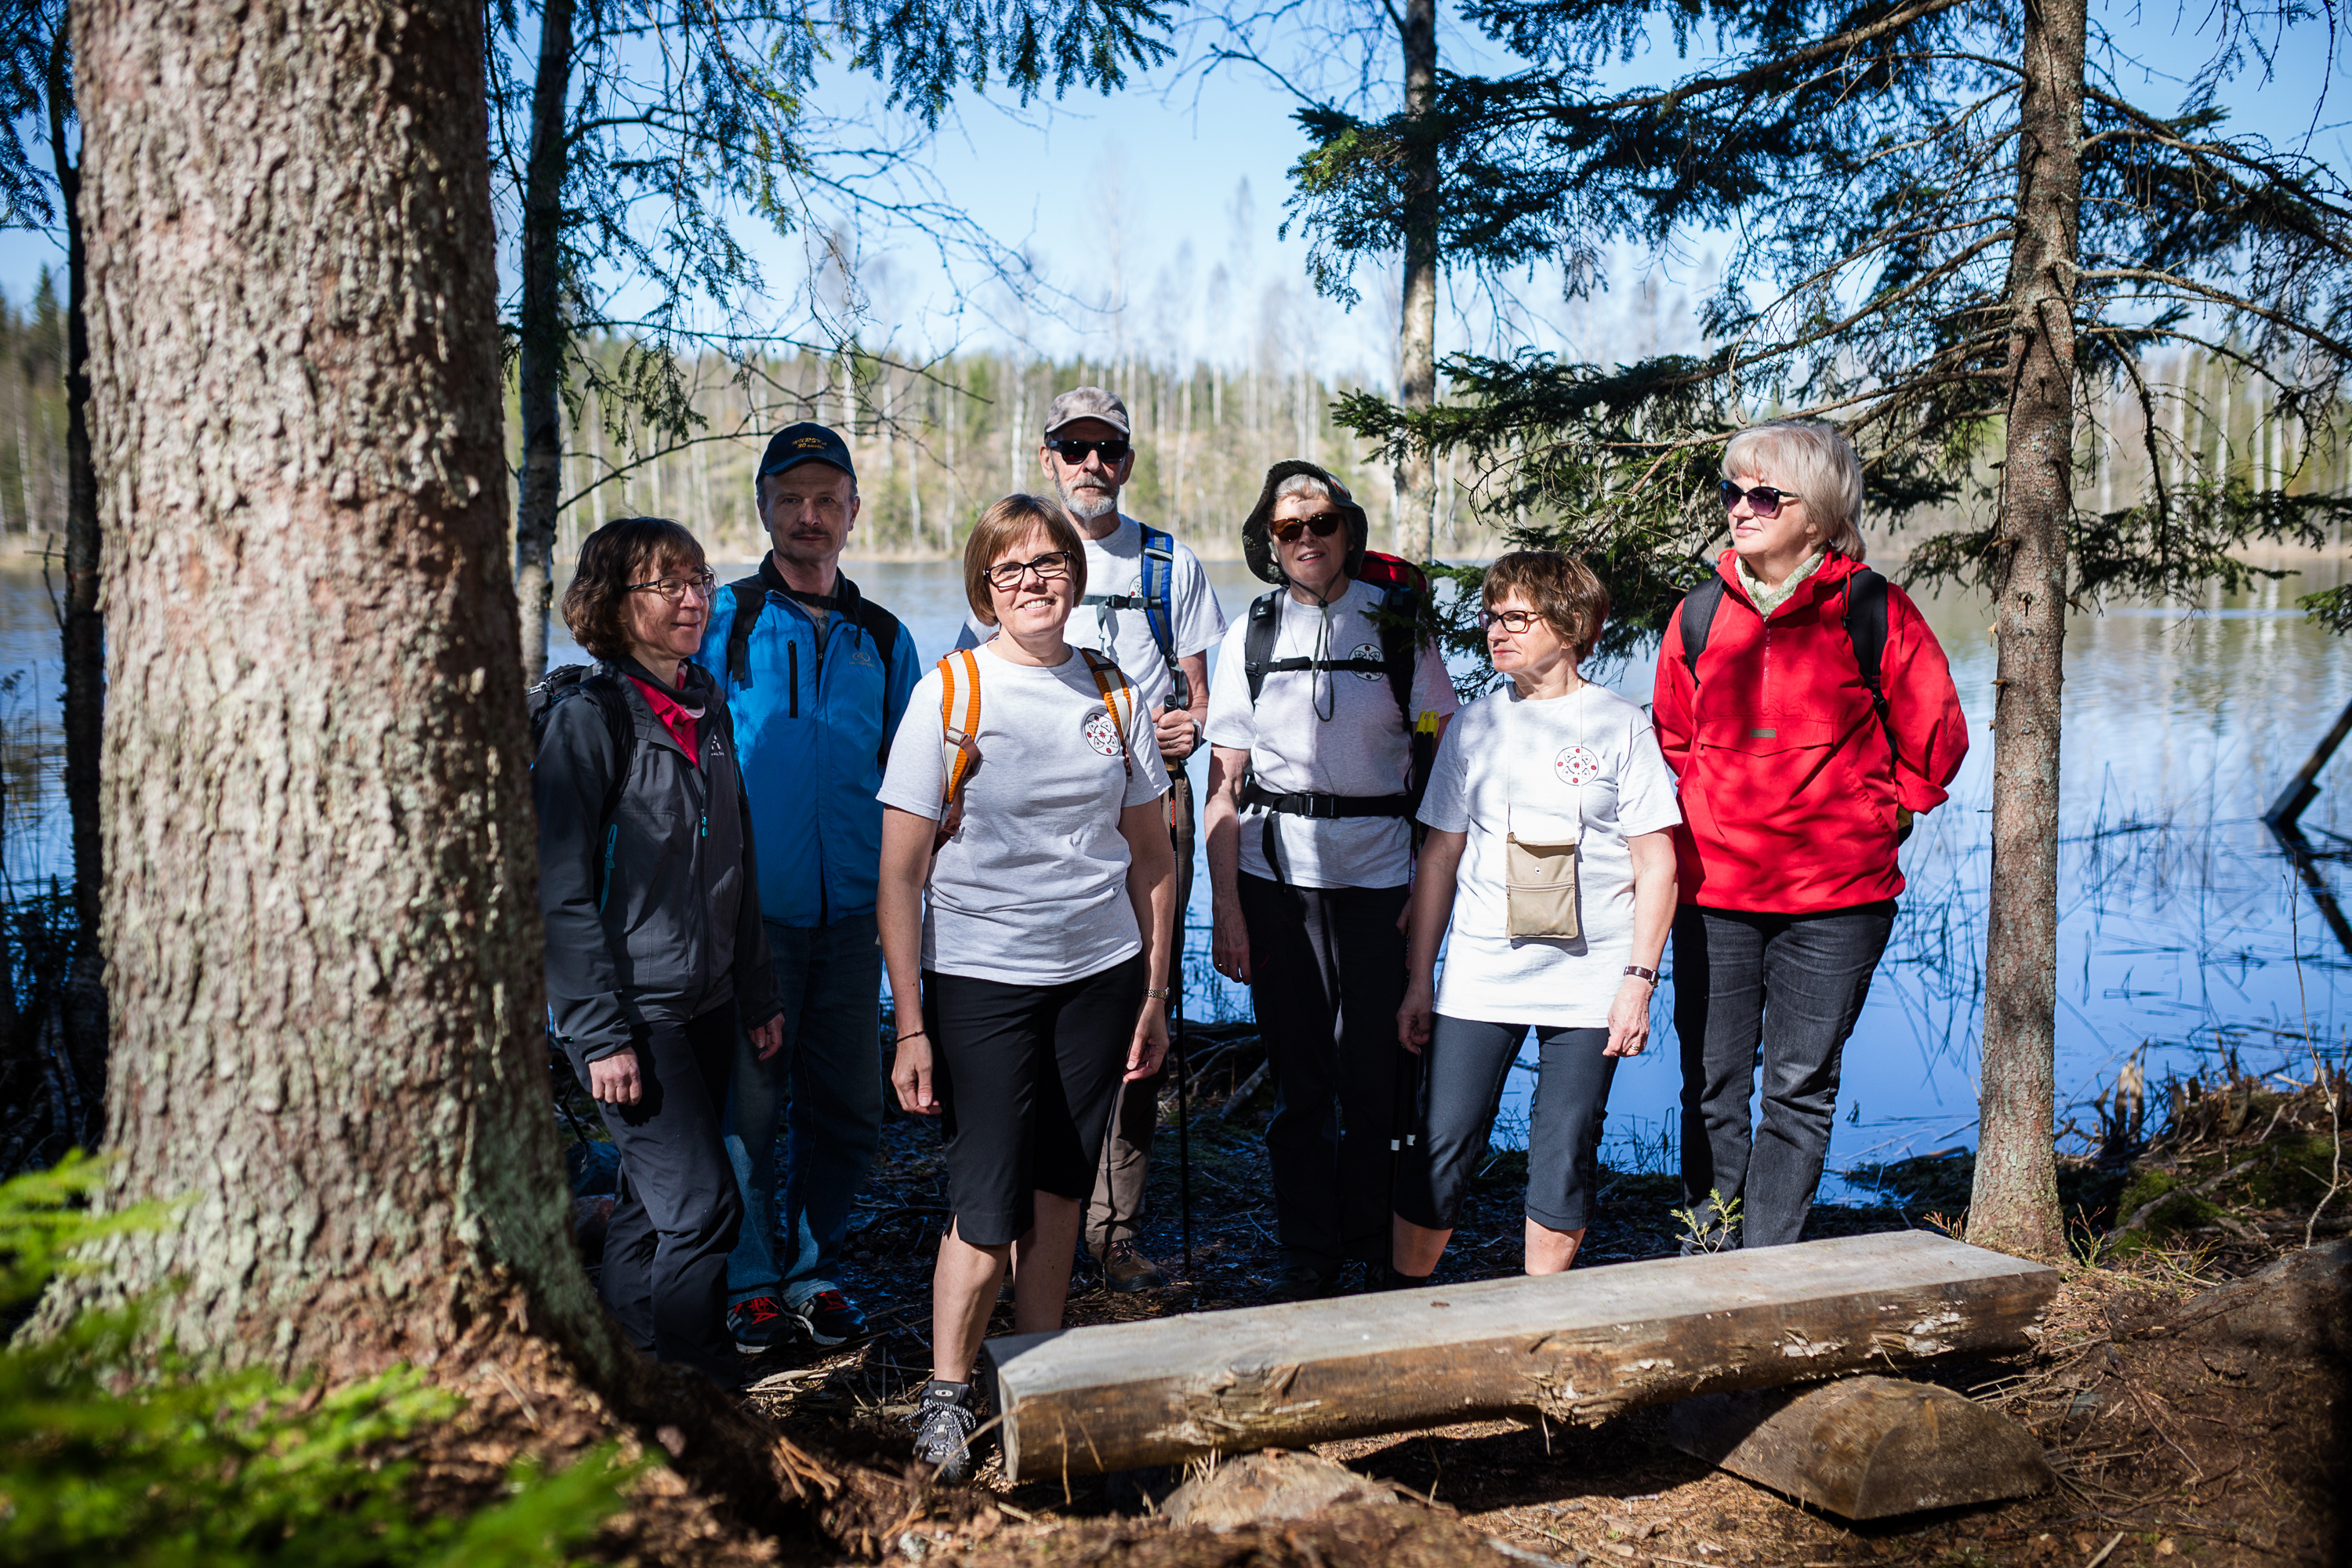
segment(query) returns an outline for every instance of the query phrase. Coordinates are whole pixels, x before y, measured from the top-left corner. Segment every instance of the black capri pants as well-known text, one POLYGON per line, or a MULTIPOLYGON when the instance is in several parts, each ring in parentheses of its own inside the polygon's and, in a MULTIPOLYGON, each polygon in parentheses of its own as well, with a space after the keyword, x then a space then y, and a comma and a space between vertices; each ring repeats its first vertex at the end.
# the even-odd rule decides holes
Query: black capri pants
MULTIPOLYGON (((1486 1152, 1505 1084, 1528 1026, 1475 1021, 1437 1015, 1424 1052, 1425 1098, 1419 1143, 1402 1154, 1395 1202, 1398 1216, 1428 1230, 1454 1229, 1464 1196, 1486 1152)), ((1527 1216, 1553 1231, 1579 1231, 1589 1224, 1606 1103, 1618 1059, 1605 1055, 1610 1031, 1594 1027, 1537 1026, 1540 1061, 1529 1118, 1527 1216)))
POLYGON ((1034 1194, 1040 1191, 1082 1203, 1092 1192, 1145 988, 1145 960, 1139 953, 1094 975, 1052 984, 1025 985, 929 972, 924 974, 925 1024, 934 1044, 934 1086, 943 1110, 950 1203, 961 1240, 977 1247, 1009 1246, 1034 1227, 1034 1194))

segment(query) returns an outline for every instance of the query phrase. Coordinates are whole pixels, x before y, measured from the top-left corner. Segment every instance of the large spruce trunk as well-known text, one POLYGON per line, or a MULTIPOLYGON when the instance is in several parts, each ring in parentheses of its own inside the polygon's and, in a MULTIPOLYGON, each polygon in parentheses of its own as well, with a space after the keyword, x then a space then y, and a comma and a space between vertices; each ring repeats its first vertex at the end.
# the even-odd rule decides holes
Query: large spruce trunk
POLYGON ((562 395, 567 340, 561 299, 561 235, 569 147, 565 112, 573 46, 574 0, 543 0, 541 42, 534 79, 530 145, 524 189, 518 395, 523 447, 516 527, 516 584, 520 604, 522 667, 526 683, 536 682, 545 672, 551 602, 552 556, 562 493, 562 395))
POLYGON ((78 10, 93 418, 110 634, 102 797, 108 877, 102 924, 112 1001, 111 1203, 179 1202, 170 1223, 119 1238, 50 1310, 151 1292, 158 1328, 203 1358, 366 1372, 397 1357, 428 1363, 488 1318, 587 1348, 610 1345, 562 1227, 563 1190, 548 1108, 532 811, 507 531, 481 16, 467 0, 95 0, 78 10))
POLYGON ((2021 1256, 2053 1259, 2064 1254, 2053 1151, 2057 869, 2067 525, 2071 514, 2075 349, 2073 319, 2082 172, 2082 110, 2085 38, 2085 0, 2026 0, 2022 45, 2018 221, 2008 280, 2010 391, 1995 570, 1998 649, 1992 839, 1979 1150, 1967 1235, 1970 1241, 2021 1256))
MULTIPOLYGON (((1434 109, 1437 60, 1434 0, 1404 0, 1400 36, 1405 71, 1404 108, 1413 122, 1406 174, 1402 288, 1399 346, 1399 402, 1407 416, 1426 413, 1434 405, 1434 342, 1438 279, 1440 175, 1436 136, 1422 121, 1434 109)), ((1418 562, 1434 558, 1434 461, 1425 447, 1407 449, 1394 470, 1400 511, 1397 545, 1401 552, 1418 562)))

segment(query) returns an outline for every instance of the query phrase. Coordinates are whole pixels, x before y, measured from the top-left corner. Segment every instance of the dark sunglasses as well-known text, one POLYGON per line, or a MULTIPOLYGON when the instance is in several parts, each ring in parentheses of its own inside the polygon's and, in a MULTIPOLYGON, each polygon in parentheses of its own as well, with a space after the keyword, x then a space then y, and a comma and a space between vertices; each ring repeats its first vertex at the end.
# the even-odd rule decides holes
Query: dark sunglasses
POLYGON ((1326 511, 1303 519, 1297 519, 1269 523, 1270 531, 1274 538, 1285 543, 1296 542, 1303 532, 1310 531, 1318 538, 1328 538, 1339 531, 1345 521, 1343 515, 1334 511, 1326 511))
POLYGON ((1758 517, 1768 520, 1777 517, 1783 501, 1803 500, 1801 496, 1769 486, 1760 486, 1744 490, 1734 482, 1727 479, 1720 483, 1721 500, 1728 512, 1744 495, 1758 517))
POLYGON ((1045 446, 1059 455, 1065 462, 1074 467, 1084 463, 1090 454, 1098 452, 1106 465, 1115 465, 1125 460, 1132 451, 1131 443, 1126 438, 1090 439, 1066 437, 1055 437, 1046 439, 1045 446))

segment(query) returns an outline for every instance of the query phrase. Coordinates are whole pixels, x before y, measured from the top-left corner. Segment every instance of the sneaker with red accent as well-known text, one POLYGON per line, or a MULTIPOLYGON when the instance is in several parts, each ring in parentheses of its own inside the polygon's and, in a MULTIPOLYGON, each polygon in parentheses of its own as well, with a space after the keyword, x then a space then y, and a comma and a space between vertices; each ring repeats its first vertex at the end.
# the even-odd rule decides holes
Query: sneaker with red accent
POLYGON ((869 1331, 866 1317, 837 1289, 818 1292, 791 1312, 815 1345, 829 1348, 866 1337, 869 1331))
POLYGON ((786 1338, 793 1321, 774 1297, 761 1296, 750 1299, 727 1309, 726 1322, 739 1352, 747 1356, 759 1356, 773 1349, 786 1338))

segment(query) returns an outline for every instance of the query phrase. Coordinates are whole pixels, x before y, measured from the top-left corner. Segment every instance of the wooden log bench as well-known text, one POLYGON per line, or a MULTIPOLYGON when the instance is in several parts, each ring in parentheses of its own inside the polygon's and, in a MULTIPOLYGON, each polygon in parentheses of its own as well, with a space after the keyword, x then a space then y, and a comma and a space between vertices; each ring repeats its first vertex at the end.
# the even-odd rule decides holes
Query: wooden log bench
POLYGON ((2055 1270, 1923 1232, 1906 1232, 1345 1298, 992 1339, 982 1353, 1001 1415, 1006 1473, 1019 1480, 1170 1464, 1209 1453, 1286 1447, 1515 1413, 1588 1424, 1636 1406, 1712 1392, 1776 1386, 1864 1368, 1884 1371, 1948 1356, 2011 1352, 2028 1347, 2059 1281, 2055 1270))

